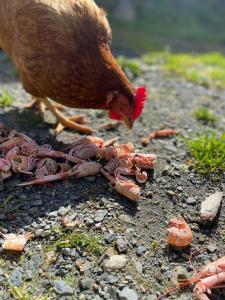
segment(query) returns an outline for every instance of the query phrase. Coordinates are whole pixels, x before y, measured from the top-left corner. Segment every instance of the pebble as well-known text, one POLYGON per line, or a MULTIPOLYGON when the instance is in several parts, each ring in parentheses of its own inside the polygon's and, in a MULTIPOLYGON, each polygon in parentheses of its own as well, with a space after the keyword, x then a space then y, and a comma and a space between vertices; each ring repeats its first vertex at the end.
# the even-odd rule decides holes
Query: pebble
POLYGON ((118 278, 117 276, 111 275, 110 274, 105 277, 105 281, 106 281, 111 284, 113 284, 117 283, 119 279, 118 278))
POLYGON ((170 166, 165 166, 162 172, 162 176, 168 176, 169 174, 170 166))
POLYGON ((125 223, 126 223, 130 224, 135 225, 135 223, 132 218, 125 214, 122 214, 119 216, 119 220, 125 223))
POLYGON ((17 267, 17 268, 13 270, 11 274, 9 279, 11 284, 14 286, 18 287, 22 284, 23 280, 23 275, 24 271, 23 268, 19 267, 17 267))
POLYGON ((177 266, 175 269, 177 276, 178 279, 185 279, 189 278, 189 274, 186 269, 185 267, 181 266, 177 266))
POLYGON ((113 255, 107 260, 106 260, 104 264, 106 269, 110 271, 118 270, 122 269, 126 266, 127 262, 127 257, 124 255, 113 255))
POLYGON ((75 249, 67 248, 63 248, 62 250, 62 254, 69 257, 75 258, 77 255, 77 253, 75 249))
POLYGON ((208 253, 212 253, 216 252, 217 248, 218 247, 214 244, 209 244, 206 249, 207 249, 208 253))
POLYGON ((111 243, 115 240, 116 237, 115 234, 109 234, 111 233, 107 234, 104 238, 106 242, 110 244, 111 243))
POLYGON ((118 238, 116 242, 116 248, 119 254, 120 253, 126 253, 128 249, 128 247, 127 243, 124 239, 120 238, 118 238))
POLYGON ((42 256, 40 255, 35 255, 31 257, 31 258, 27 263, 25 267, 24 273, 23 275, 25 280, 32 280, 35 276, 37 274, 38 270, 40 267, 43 261, 42 256))
POLYGON ((107 214, 109 212, 106 210, 100 210, 96 211, 94 219, 95 222, 102 222, 107 214))
POLYGON ((146 300, 157 300, 158 296, 154 294, 150 294, 152 295, 148 295, 146 300))
POLYGON ((142 256, 146 251, 146 248, 143 246, 138 246, 138 248, 136 249, 136 253, 138 256, 142 256))
POLYGON ((141 263, 142 262, 136 261, 134 263, 136 271, 140 274, 142 274, 143 270, 143 267, 141 263))
POLYGON ((186 203, 189 204, 194 204, 198 201, 193 197, 190 197, 186 199, 186 203))
POLYGON ((60 207, 60 209, 58 211, 58 216, 65 216, 67 213, 68 215, 68 213, 71 209, 71 205, 67 206, 69 207, 60 207))
POLYGON ((35 232, 35 236, 38 237, 42 237, 44 234, 44 230, 42 229, 37 229, 35 232))
POLYGON ((59 280, 54 282, 54 288, 56 292, 57 293, 62 296, 68 295, 72 295, 73 294, 73 290, 66 282, 62 280, 59 280))
POLYGON ((52 211, 54 212, 51 212, 47 215, 51 218, 54 218, 58 216, 58 212, 56 211, 52 211))
POLYGON ((80 281, 80 285, 83 291, 84 290, 90 290, 92 288, 93 284, 93 280, 90 278, 85 278, 80 281))
POLYGON ((166 193, 169 197, 173 198, 175 196, 175 192, 171 191, 172 190, 167 190, 166 193))
POLYGON ((138 294, 132 289, 130 289, 130 288, 126 286, 127 287, 124 287, 122 291, 118 292, 118 296, 119 300, 138 300, 139 298, 138 294))
POLYGON ((84 218, 86 219, 84 220, 86 225, 90 226, 94 224, 94 222, 93 218, 89 217, 86 217, 88 218, 84 218))
POLYGON ((43 200, 41 199, 36 200, 32 201, 32 206, 42 206, 43 204, 43 200))

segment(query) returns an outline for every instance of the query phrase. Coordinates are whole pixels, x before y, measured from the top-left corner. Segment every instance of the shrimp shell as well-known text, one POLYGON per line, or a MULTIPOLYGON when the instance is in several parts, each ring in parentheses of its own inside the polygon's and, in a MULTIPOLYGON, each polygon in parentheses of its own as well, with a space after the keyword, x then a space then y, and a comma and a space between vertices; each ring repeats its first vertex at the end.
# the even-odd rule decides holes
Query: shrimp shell
POLYGON ((31 234, 29 233, 27 233, 23 235, 9 234, 8 234, 2 236, 6 239, 5 240, 2 245, 2 248, 6 250, 16 251, 17 252, 21 252, 23 251, 25 246, 27 242, 27 241, 31 239, 31 234))
POLYGON ((192 231, 191 230, 189 226, 183 218, 184 217, 180 216, 179 219, 171 219, 169 224, 170 228, 168 230, 167 243, 170 245, 177 247, 185 247, 191 244, 193 239, 192 231))

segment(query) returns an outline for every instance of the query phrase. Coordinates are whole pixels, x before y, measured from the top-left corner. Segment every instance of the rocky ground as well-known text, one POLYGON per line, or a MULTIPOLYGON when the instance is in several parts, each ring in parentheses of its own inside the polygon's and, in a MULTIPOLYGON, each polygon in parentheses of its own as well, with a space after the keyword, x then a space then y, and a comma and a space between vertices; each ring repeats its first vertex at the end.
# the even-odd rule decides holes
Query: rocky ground
MULTIPOLYGON (((214 130, 223 133, 225 122, 225 91, 204 88, 185 81, 181 78, 172 78, 165 75, 159 67, 142 65, 143 75, 133 81, 136 86, 146 84, 150 92, 150 97, 142 116, 136 123, 133 130, 129 131, 122 125, 119 129, 112 131, 99 131, 98 136, 108 138, 119 136, 121 142, 133 142, 138 150, 147 153, 154 153, 158 155, 158 162, 155 171, 150 174, 150 180, 142 188, 142 198, 140 202, 134 203, 120 196, 109 187, 107 182, 100 176, 77 180, 72 179, 42 186, 19 188, 15 186, 24 179, 17 175, 0 186, 0 226, 9 232, 20 233, 28 231, 33 233, 33 239, 29 242, 21 255, 10 253, 0 250, 0 299, 36 300, 61 299, 99 300, 103 299, 132 300, 140 299, 153 300, 162 292, 176 283, 178 278, 188 278, 194 273, 188 261, 191 251, 198 249, 203 251, 194 258, 194 266, 198 269, 210 261, 225 255, 224 242, 225 210, 222 206, 218 220, 211 228, 199 225, 199 213, 200 203, 212 192, 225 190, 225 177, 210 181, 200 176, 186 163, 190 158, 181 139, 175 137, 167 139, 157 139, 144 148, 139 141, 151 131, 167 127, 179 129, 185 135, 203 130, 202 125, 193 118, 193 111, 200 106, 208 107, 220 118, 214 130), (169 219, 181 213, 193 229, 194 240, 191 247, 181 251, 168 247, 165 241, 169 219), (79 225, 71 233, 62 229, 60 222, 61 216, 68 216, 79 225), (69 242, 62 245, 59 241, 71 241, 74 247, 70 247, 69 242)), ((10 127, 26 133, 41 144, 50 143, 57 149, 61 149, 80 135, 65 130, 57 139, 53 134, 54 120, 47 112, 45 124, 39 117, 35 110, 29 111, 20 108, 28 99, 19 82, 15 71, 6 57, 0 51, 0 92, 6 90, 16 99, 10 108, 0 108, 0 120, 10 127)), ((86 111, 91 124, 95 128, 107 121, 106 114, 98 111, 86 111)), ((169 299, 193 299, 192 287, 169 297, 169 299)), ((225 298, 225 294, 222 290, 210 298, 221 300, 225 298)))

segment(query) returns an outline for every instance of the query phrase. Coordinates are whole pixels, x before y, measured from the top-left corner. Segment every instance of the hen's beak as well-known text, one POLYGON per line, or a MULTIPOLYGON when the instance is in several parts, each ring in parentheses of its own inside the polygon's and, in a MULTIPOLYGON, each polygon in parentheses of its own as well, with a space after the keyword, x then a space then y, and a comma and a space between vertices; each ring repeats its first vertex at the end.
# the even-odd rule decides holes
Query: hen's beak
POLYGON ((132 129, 133 125, 133 120, 130 118, 126 116, 125 117, 124 115, 123 120, 126 125, 128 129, 132 129))

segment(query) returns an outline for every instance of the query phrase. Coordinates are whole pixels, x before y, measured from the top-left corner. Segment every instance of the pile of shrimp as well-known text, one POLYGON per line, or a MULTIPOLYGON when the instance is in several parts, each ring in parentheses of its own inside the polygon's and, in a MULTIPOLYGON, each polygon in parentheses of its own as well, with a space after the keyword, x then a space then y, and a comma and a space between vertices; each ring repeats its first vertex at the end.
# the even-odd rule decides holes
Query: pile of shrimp
POLYGON ((61 180, 71 177, 79 178, 89 176, 94 176, 100 173, 104 175, 109 181, 110 185, 119 193, 131 200, 136 201, 140 199, 141 191, 137 183, 143 183, 147 181, 148 176, 146 171, 154 168, 156 161, 156 154, 151 154, 135 153, 135 149, 133 143, 123 144, 116 143, 117 138, 105 142, 102 138, 90 136, 80 139, 71 145, 64 151, 56 151, 52 149, 50 145, 39 145, 32 139, 26 135, 7 128, 4 124, 0 123, 0 181, 6 180, 17 173, 30 175, 32 180, 18 185, 22 186, 40 184, 61 180), (126 177, 133 176, 135 181, 126 177))

